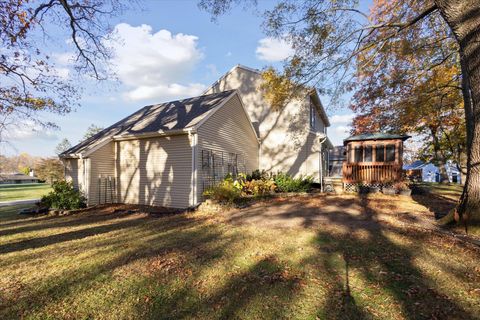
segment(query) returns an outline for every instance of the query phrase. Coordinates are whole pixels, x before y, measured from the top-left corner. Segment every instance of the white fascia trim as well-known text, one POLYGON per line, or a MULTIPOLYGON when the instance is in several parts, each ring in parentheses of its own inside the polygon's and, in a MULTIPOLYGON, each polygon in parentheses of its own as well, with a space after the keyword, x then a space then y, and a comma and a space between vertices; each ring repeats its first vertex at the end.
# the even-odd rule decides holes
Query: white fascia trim
POLYGON ((165 131, 161 131, 145 133, 134 134, 126 135, 119 135, 113 136, 113 140, 116 141, 130 140, 137 139, 148 138, 166 136, 189 134, 190 132, 194 132, 195 130, 191 128, 184 128, 186 129, 173 130, 165 131))

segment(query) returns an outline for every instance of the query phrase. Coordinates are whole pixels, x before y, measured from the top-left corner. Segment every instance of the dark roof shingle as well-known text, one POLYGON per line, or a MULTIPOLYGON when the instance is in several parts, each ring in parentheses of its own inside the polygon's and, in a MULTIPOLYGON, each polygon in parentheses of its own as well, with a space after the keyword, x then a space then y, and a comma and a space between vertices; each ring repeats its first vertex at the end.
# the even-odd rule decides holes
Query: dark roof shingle
POLYGON ((127 117, 67 150, 60 155, 64 157, 74 154, 77 154, 99 145, 115 136, 123 136, 173 131, 192 128, 209 115, 216 107, 220 105, 234 93, 234 90, 230 90, 212 94, 199 96, 181 100, 146 106, 127 117))
POLYGON ((400 139, 404 141, 411 137, 412 136, 406 135, 397 134, 383 133, 366 133, 368 134, 363 134, 347 137, 349 138, 344 139, 344 144, 351 141, 355 141, 374 140, 385 140, 400 139))

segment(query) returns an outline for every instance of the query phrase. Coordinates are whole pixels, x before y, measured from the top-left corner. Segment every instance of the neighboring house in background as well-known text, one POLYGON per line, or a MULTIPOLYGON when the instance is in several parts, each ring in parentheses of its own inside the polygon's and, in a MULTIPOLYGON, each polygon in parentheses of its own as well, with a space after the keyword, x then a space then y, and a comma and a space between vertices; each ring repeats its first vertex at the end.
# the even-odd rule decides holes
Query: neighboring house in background
POLYGON ((331 145, 325 133, 329 123, 316 91, 310 91, 304 99, 292 102, 280 111, 273 111, 264 100, 259 90, 261 79, 260 72, 246 67, 236 66, 218 81, 202 96, 145 107, 59 155, 65 164, 65 176, 86 195, 89 205, 107 202, 119 202, 181 208, 192 207, 201 202, 203 190, 221 180, 227 173, 250 172, 256 169, 264 169, 271 172, 282 171, 295 175, 310 175, 319 181, 326 166, 326 147, 331 145))
POLYGON ((5 173, 0 173, 0 184, 21 184, 34 183, 38 183, 40 180, 32 175, 26 175, 22 173, 9 173, 11 174, 5 173))
MULTIPOLYGON (((410 179, 419 181, 428 182, 440 182, 440 172, 439 168, 432 163, 426 163, 420 160, 417 160, 410 164, 404 166, 403 168, 410 179)), ((449 182, 461 184, 461 173, 458 169, 455 163, 451 161, 446 161, 445 168, 446 172, 449 182)))

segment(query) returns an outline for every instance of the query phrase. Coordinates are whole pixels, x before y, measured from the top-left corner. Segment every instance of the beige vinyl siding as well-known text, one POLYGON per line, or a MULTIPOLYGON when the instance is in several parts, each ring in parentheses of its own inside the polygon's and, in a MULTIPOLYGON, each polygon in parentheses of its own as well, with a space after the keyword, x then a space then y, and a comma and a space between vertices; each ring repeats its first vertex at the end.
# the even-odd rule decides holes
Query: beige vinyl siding
MULTIPOLYGON (((303 99, 298 99, 290 102, 281 110, 273 110, 264 98, 260 89, 262 78, 259 73, 241 67, 237 67, 229 73, 210 88, 206 93, 211 93, 234 89, 238 91, 250 117, 258 128, 261 142, 259 156, 259 168, 272 172, 282 171, 295 176, 306 175, 318 175, 319 168, 318 161, 316 168, 314 164, 315 160, 311 155, 311 151, 313 142, 309 124, 310 106, 310 97, 303 99)), ((319 117, 317 122, 319 131, 323 126, 319 117)))
POLYGON ((113 191, 115 174, 115 163, 114 142, 111 142, 91 153, 88 157, 90 161, 87 168, 89 172, 88 204, 91 205, 98 204, 100 198, 100 203, 109 202, 116 202, 113 191), (108 179, 109 176, 111 180, 111 183, 106 183, 106 178, 108 179), (102 178, 101 187, 99 179, 101 176, 102 178), (98 190, 100 186, 102 190, 98 190))
POLYGON ((308 147, 307 138, 310 131, 309 124, 310 106, 307 99, 300 99, 290 102, 280 110, 274 110, 263 97, 262 92, 259 88, 262 83, 262 76, 258 73, 243 68, 237 67, 220 80, 209 89, 208 93, 218 92, 224 90, 237 89, 251 119, 258 127, 261 142, 260 147, 260 157, 259 168, 272 172, 282 171, 297 176, 308 174, 306 170, 306 156, 308 147))
POLYGON ((245 162, 245 171, 250 172, 257 169, 259 164, 258 160, 259 146, 254 130, 251 125, 250 121, 241 104, 241 100, 235 95, 229 100, 197 129, 198 138, 197 151, 197 199, 200 200, 202 191, 202 150, 207 149, 227 153, 241 154, 245 162))
POLYGON ((116 168, 118 175, 118 195, 120 202, 180 208, 190 207, 191 192, 192 152, 189 141, 189 137, 185 134, 172 136, 143 139, 120 141, 116 142, 117 153, 116 168))
POLYGON ((309 133, 307 139, 307 144, 306 142, 307 147, 305 151, 306 152, 305 157, 305 175, 310 176, 316 181, 320 181, 320 144, 317 137, 315 133, 309 133))
POLYGON ((79 190, 85 194, 86 190, 85 179, 84 180, 85 174, 85 169, 84 165, 87 161, 86 159, 72 158, 68 158, 63 160, 64 165, 65 169, 65 180, 72 182, 74 187, 79 190))

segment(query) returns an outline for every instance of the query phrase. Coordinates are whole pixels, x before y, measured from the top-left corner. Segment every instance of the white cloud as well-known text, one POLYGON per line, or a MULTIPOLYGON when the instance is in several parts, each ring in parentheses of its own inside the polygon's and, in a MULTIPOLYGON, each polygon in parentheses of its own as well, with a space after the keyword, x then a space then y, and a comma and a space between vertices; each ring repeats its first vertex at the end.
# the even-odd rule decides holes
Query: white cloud
POLYGON ((203 54, 197 47, 198 37, 181 33, 173 34, 167 30, 161 30, 154 33, 151 26, 145 24, 135 27, 122 22, 115 27, 115 37, 119 40, 108 42, 115 54, 112 62, 116 73, 120 81, 132 89, 123 96, 133 100, 152 99, 161 99, 185 96, 199 93, 204 89, 201 84, 195 83, 181 84, 191 73, 199 61, 203 58, 203 54))
POLYGON ((352 121, 354 117, 354 114, 348 114, 344 115, 334 115, 329 119, 332 124, 351 124, 352 121))
POLYGON ((152 99, 160 97, 164 99, 174 99, 182 96, 189 97, 198 95, 206 89, 206 86, 202 84, 191 84, 187 86, 180 85, 175 83, 170 85, 146 86, 140 86, 135 89, 128 92, 124 95, 127 99, 131 100, 135 100, 152 99))
POLYGON ((343 115, 334 115, 329 118, 330 122, 332 125, 328 131, 328 135, 330 139, 334 145, 342 145, 344 139, 350 136, 351 124, 355 114, 345 114, 343 115))
POLYGON ((49 130, 45 130, 43 129, 32 121, 27 121, 20 123, 13 124, 8 126, 5 135, 5 140, 29 140, 34 139, 49 140, 53 140, 57 139, 56 134, 49 130))
POLYGON ((259 45, 256 50, 256 55, 258 59, 270 62, 275 62, 284 60, 289 57, 293 55, 294 51, 290 44, 286 41, 282 39, 278 39, 269 37, 259 40, 259 45))
POLYGON ((72 52, 66 52, 62 53, 55 53, 52 55, 56 62, 59 64, 64 66, 71 65, 75 62, 75 58, 76 58, 75 54, 72 52))

